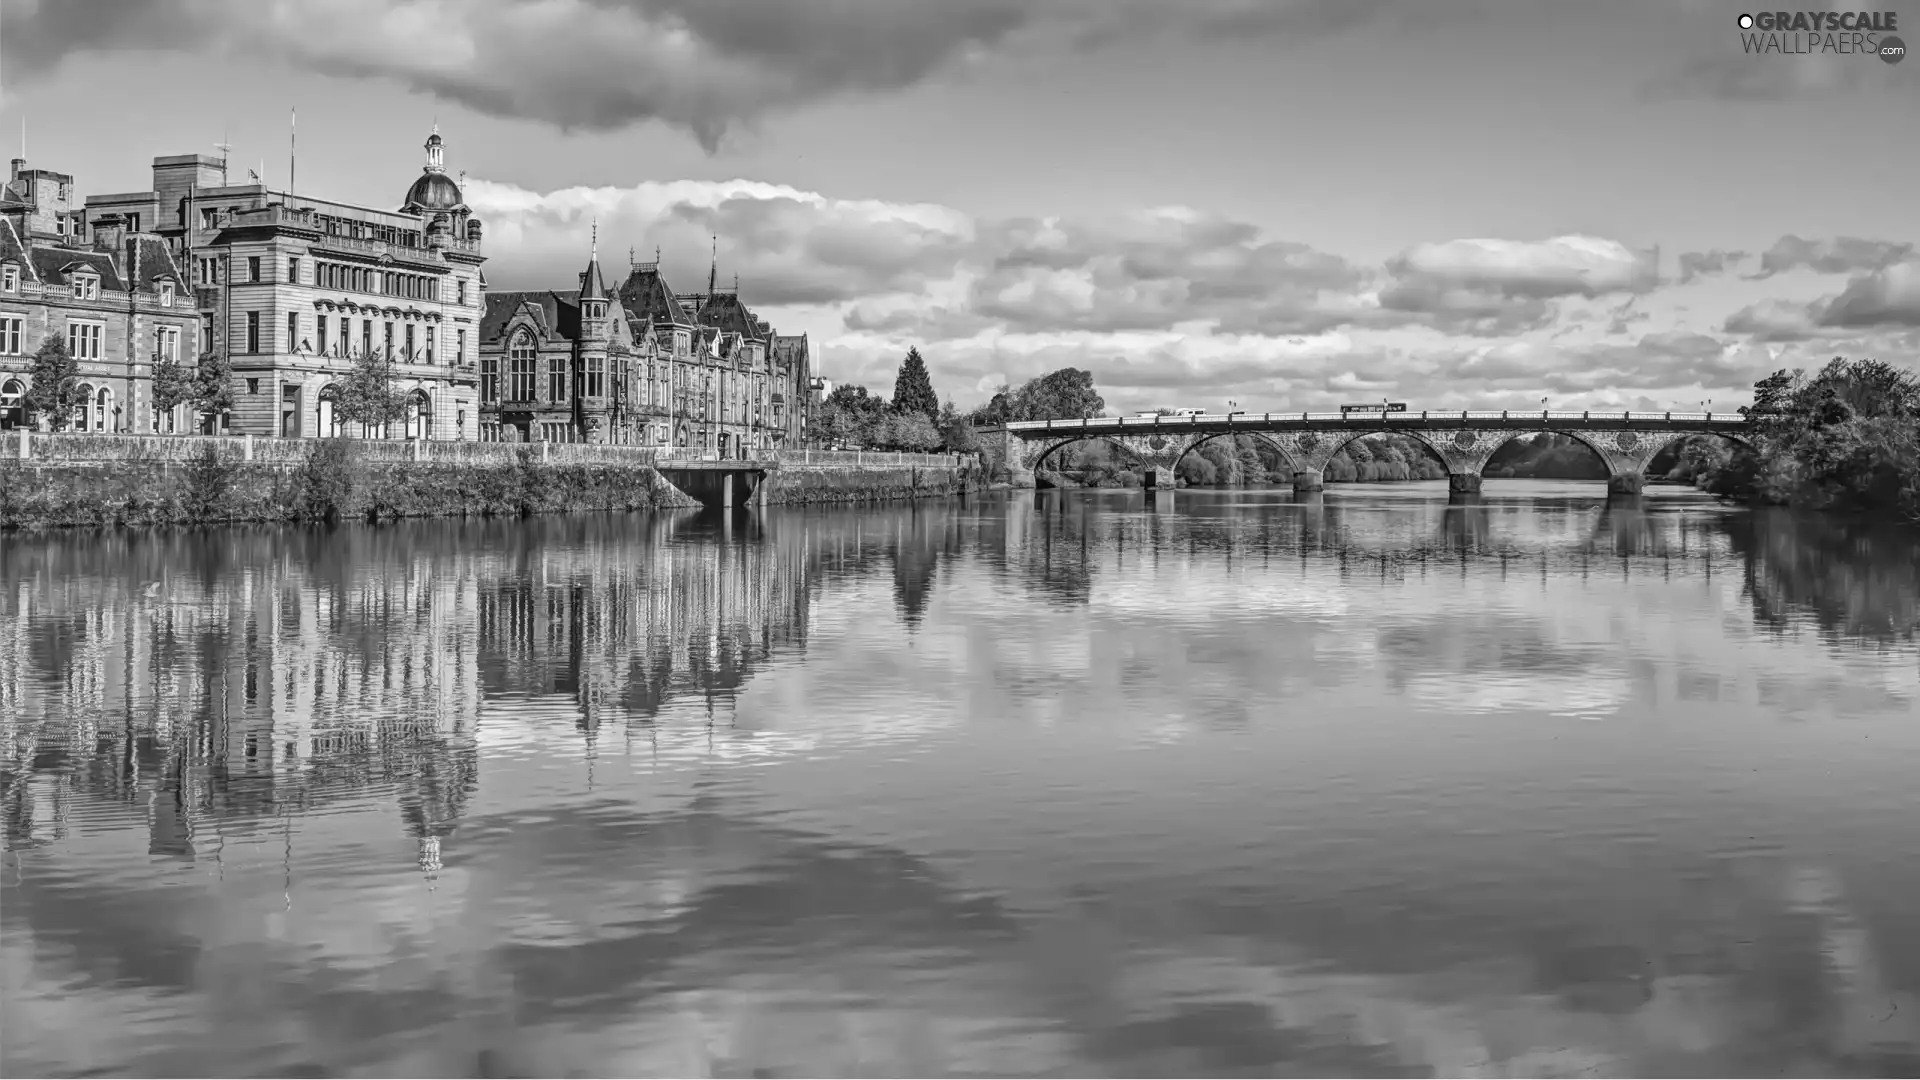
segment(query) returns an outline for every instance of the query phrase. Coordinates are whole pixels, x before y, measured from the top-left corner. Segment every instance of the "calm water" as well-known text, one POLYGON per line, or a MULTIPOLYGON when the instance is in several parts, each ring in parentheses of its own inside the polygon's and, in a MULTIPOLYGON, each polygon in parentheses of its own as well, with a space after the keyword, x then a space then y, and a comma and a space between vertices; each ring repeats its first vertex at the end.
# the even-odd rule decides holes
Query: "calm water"
POLYGON ((11 1075, 1576 1074, 1913 1075, 1920 1053, 1920 544, 1907 535, 1729 509, 1673 488, 1609 509, 1598 485, 1491 481, 1483 504, 1453 508, 1435 485, 1368 485, 1325 492, 1077 492, 862 509, 48 538, 0 537, 0 737, 4 737, 4 1070, 11 1075))

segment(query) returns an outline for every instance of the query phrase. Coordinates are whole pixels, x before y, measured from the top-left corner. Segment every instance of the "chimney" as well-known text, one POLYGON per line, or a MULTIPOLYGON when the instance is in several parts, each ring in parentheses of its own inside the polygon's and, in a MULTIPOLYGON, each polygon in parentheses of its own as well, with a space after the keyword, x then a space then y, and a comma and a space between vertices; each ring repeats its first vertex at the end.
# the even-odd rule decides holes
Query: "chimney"
POLYGON ((27 167, 27 159, 22 157, 11 158, 11 172, 10 179, 17 179, 22 171, 27 167))
POLYGON ((94 245, 97 250, 119 253, 123 251, 127 235, 126 220, 124 216, 119 214, 110 214, 102 217, 94 223, 93 232, 94 245))

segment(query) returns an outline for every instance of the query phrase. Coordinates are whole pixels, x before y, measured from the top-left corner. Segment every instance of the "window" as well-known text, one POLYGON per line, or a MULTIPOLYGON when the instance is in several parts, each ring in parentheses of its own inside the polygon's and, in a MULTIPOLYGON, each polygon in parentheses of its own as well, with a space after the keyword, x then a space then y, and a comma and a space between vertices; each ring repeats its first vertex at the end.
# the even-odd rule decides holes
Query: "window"
POLYGON ((372 339, 373 319, 364 319, 362 324, 361 351, 363 355, 371 354, 373 349, 372 339))
POLYGON ((457 290, 457 304, 463 306, 467 304, 467 283, 465 279, 459 279, 456 284, 457 290))
POLYGON ((565 401, 567 397, 567 365, 568 357, 563 353, 557 353, 549 357, 548 373, 549 377, 549 400, 556 403, 565 401))
POLYGON ((689 337, 687 331, 676 331, 674 335, 674 351, 678 354, 686 354, 689 349, 689 337))
POLYGON ((604 355, 596 353, 586 357, 586 376, 585 397, 605 397, 604 390, 606 359, 604 355))
POLYGON ((179 331, 178 327, 164 326, 155 329, 155 363, 170 362, 177 363, 179 358, 179 331))
POLYGON ((247 389, 248 395, 257 395, 259 392, 259 379, 255 377, 246 378, 247 389))
POLYGON ((435 355, 435 340, 436 334, 434 326, 427 326, 424 331, 425 345, 425 362, 430 365, 434 363, 435 355))
POLYGON ((523 332, 515 338, 510 351, 510 401, 532 401, 536 395, 536 354, 531 335, 523 332))
POLYGON ((301 260, 295 256, 288 259, 288 283, 293 284, 301 284, 301 260))
POLYGON ((88 300, 98 299, 100 281, 97 275, 90 273, 77 273, 71 279, 72 294, 75 299, 88 300))
POLYGON ((497 354, 483 353, 480 360, 480 399, 483 404, 496 404, 499 399, 499 359, 497 354))
POLYGON ((95 322, 68 322, 68 351, 75 360, 99 360, 101 356, 101 348, 103 324, 95 322))
POLYGON ((175 291, 174 283, 170 280, 160 282, 159 288, 159 302, 162 307, 169 307, 173 306, 175 291))
POLYGON ((287 318, 287 352, 292 353, 299 351, 299 316, 297 312, 289 312, 287 318))
POLYGON ((0 268, 0 289, 9 292, 17 292, 19 284, 19 268, 14 265, 8 265, 0 268))
POLYGON ((245 353, 260 353, 260 313, 256 311, 248 311, 246 314, 245 353))
POLYGON ((340 315, 339 319, 338 352, 344 356, 350 347, 350 317, 340 315))
POLYGON ((328 320, 324 315, 316 316, 316 350, 319 355, 326 355, 328 348, 328 320))
POLYGON ((16 317, 0 317, 0 355, 22 355, 23 319, 16 317))
POLYGON ((260 256, 248 256, 249 281, 256 283, 261 281, 261 263, 262 261, 260 256))
POLYGON ((394 324, 391 320, 384 322, 383 347, 384 355, 391 360, 394 353, 394 324))
POLYGON ((456 331, 456 350, 451 362, 457 365, 464 362, 464 356, 466 343, 467 331, 463 328, 456 331))

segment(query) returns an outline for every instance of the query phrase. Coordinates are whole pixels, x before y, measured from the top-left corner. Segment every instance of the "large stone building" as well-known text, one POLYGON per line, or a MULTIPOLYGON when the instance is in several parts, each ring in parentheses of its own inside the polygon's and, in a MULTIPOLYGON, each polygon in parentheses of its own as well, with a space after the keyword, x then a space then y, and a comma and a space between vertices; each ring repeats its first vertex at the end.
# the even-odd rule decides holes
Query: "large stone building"
POLYGON ((778 335, 743 304, 737 291, 717 291, 711 273, 706 293, 676 294, 663 279, 657 262, 631 262, 626 280, 611 294, 604 284, 595 250, 576 290, 490 293, 481 344, 482 437, 489 440, 595 441, 696 449, 739 458, 800 443, 812 413, 810 344, 805 335, 778 335))
POLYGON ((179 410, 162 416, 152 409, 153 366, 165 357, 189 363, 199 353, 201 325, 183 269, 162 236, 139 230, 146 222, 112 218, 89 230, 82 209, 75 204, 72 177, 13 159, 9 181, 0 190, 0 428, 18 427, 29 421, 22 401, 31 384, 32 357, 49 334, 62 336, 79 367, 78 406, 67 419, 74 429, 95 432, 167 432, 186 429, 192 420, 179 410))
POLYGON ((426 141, 426 164, 396 210, 381 210, 271 189, 263 183, 229 184, 223 160, 195 154, 154 159, 152 191, 88 197, 85 218, 93 230, 112 222, 146 226, 169 241, 190 268, 209 350, 225 350, 234 371, 232 432, 282 436, 351 435, 471 440, 478 428, 477 359, 484 288, 480 222, 473 217, 455 180, 446 174, 443 141, 436 130, 426 141), (394 385, 410 402, 406 419, 382 431, 362 431, 335 413, 336 382, 369 354, 391 360, 394 385))

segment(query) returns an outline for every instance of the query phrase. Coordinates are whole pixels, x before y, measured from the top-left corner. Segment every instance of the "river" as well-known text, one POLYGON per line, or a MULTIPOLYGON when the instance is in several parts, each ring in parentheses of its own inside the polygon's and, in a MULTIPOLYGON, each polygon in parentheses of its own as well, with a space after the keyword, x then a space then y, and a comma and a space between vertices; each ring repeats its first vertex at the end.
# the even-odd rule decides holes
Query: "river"
POLYGON ((1284 491, 1073 491, 822 509, 0 538, 0 706, 6 847, 0 885, 7 1075, 1914 1075, 1920 1053, 1920 546, 1912 534, 1731 507, 1673 486, 1609 506, 1599 484, 1489 480, 1482 501, 1449 506, 1443 484, 1337 485, 1311 497, 1284 491))

